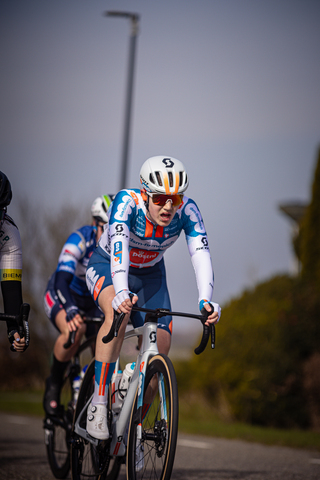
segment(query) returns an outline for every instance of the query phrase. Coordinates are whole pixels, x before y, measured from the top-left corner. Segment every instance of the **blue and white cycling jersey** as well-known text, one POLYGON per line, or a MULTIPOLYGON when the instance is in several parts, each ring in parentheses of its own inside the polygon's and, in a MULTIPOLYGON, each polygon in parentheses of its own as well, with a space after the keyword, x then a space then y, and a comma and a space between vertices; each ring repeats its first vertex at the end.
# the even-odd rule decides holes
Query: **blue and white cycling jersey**
POLYGON ((161 260, 165 251, 176 242, 181 232, 184 230, 191 259, 195 272, 199 295, 199 299, 211 300, 213 289, 213 271, 206 231, 199 209, 193 200, 185 196, 182 203, 168 226, 163 227, 153 223, 149 220, 144 202, 139 189, 120 190, 108 211, 109 222, 99 241, 97 252, 110 260, 112 280, 116 293, 128 288, 128 275, 129 267, 144 268, 153 266, 161 260))
POLYGON ((79 295, 89 296, 90 294, 87 288, 85 278, 86 270, 89 260, 89 259, 96 247, 96 234, 93 226, 83 226, 83 227, 72 233, 68 238, 61 251, 56 272, 64 271, 73 274, 73 278, 70 284, 70 288, 79 295))

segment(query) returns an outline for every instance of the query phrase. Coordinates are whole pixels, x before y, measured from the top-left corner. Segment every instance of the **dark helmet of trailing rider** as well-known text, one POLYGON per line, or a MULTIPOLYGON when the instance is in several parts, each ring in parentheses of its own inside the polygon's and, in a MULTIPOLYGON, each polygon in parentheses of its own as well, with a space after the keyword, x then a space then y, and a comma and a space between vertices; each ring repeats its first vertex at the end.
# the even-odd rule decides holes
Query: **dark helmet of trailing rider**
POLYGON ((7 177, 4 173, 0 171, 0 210, 4 210, 10 204, 12 197, 12 193, 11 186, 10 182, 7 177))

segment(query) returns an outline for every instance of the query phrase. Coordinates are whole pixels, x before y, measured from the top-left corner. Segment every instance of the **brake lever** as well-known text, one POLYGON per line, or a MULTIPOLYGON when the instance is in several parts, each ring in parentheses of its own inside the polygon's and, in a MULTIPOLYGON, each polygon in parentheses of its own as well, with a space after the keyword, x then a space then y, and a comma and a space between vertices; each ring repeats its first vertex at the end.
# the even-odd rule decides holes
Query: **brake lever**
POLYGON ((125 313, 121 312, 122 313, 119 313, 114 310, 114 317, 112 325, 108 334, 103 337, 102 340, 103 343, 109 343, 113 338, 118 336, 118 333, 124 318, 125 317, 125 313))
POLYGON ((73 331, 69 332, 69 336, 67 342, 62 346, 66 349, 67 349, 72 345, 74 344, 75 340, 75 338, 77 330, 75 331, 73 331))

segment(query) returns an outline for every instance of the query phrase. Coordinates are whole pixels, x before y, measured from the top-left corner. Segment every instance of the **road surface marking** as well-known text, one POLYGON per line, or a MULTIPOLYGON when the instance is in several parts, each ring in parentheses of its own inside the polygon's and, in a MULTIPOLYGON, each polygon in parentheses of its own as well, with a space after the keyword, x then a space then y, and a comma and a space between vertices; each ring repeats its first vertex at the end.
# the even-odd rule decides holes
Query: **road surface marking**
POLYGON ((187 447, 203 449, 210 449, 213 447, 208 443, 199 441, 195 441, 184 439, 179 439, 178 441, 178 445, 180 446, 187 447))

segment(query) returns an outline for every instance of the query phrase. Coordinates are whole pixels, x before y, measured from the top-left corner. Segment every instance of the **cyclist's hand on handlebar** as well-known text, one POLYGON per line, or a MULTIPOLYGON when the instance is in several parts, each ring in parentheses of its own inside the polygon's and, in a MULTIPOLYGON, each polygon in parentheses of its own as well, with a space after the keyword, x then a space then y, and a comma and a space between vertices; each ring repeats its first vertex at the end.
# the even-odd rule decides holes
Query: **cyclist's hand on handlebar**
POLYGON ((209 312, 213 312, 208 316, 206 323, 204 324, 208 326, 213 323, 214 324, 218 323, 220 319, 221 313, 221 308, 219 304, 218 303, 210 302, 206 301, 208 300, 201 300, 199 305, 200 311, 204 308, 209 312))
POLYGON ((12 331, 8 333, 8 338, 11 345, 12 345, 10 350, 18 352, 23 352, 25 351, 27 347, 26 343, 25 338, 21 338, 20 335, 17 330, 12 330, 12 331))
POLYGON ((115 310, 119 313, 122 313, 121 312, 126 314, 131 313, 132 306, 137 302, 138 298, 139 297, 135 294, 134 294, 128 290, 123 290, 119 292, 118 292, 114 298, 112 302, 112 306, 114 310, 115 310))
POLYGON ((14 335, 14 340, 12 344, 16 352, 24 352, 26 348, 26 343, 25 338, 20 338, 20 336, 18 332, 15 332, 14 335))
POLYGON ((81 316, 77 307, 76 306, 72 306, 66 309, 66 320, 68 324, 68 327, 70 332, 75 331, 83 324, 83 320, 81 316))

